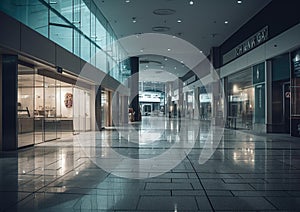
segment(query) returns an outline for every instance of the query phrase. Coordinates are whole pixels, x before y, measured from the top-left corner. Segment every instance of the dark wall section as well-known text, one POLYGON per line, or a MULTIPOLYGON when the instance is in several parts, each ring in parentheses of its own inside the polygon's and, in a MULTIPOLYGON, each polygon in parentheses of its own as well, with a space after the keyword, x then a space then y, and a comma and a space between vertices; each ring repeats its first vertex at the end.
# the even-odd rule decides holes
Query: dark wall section
POLYGON ((18 57, 15 55, 3 55, 2 58, 2 108, 3 112, 2 117, 2 150, 17 150, 17 132, 18 134, 17 125, 17 91, 18 81, 17 83, 18 75, 18 70, 17 66, 18 62, 18 57))
POLYGON ((285 31, 296 24, 300 23, 300 0, 289 0, 285 1, 281 0, 274 0, 269 4, 262 10, 258 13, 244 25, 227 40, 220 46, 220 51, 221 55, 223 55, 234 48, 266 26, 270 27, 269 28, 269 39, 275 37, 281 33, 285 31))

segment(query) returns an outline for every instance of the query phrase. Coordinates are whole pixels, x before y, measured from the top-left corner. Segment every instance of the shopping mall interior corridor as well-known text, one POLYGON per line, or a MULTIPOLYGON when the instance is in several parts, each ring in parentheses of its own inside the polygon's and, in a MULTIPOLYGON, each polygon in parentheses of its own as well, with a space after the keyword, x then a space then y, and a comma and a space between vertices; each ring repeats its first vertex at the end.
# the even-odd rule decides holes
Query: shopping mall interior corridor
POLYGON ((289 136, 270 134, 253 135, 246 131, 242 131, 218 128, 205 121, 201 122, 193 120, 147 116, 143 118, 142 122, 116 128, 111 128, 98 132, 89 132, 81 133, 69 139, 48 142, 16 151, 0 153, 0 211, 89 211, 93 210, 98 211, 231 211, 244 210, 251 211, 300 210, 300 141, 289 136))

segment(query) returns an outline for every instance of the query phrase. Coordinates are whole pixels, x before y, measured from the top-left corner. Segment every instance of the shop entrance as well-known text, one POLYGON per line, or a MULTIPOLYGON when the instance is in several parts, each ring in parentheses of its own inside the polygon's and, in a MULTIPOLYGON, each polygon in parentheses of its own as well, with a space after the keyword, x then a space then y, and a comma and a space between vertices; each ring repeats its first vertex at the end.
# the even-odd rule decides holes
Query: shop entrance
POLYGON ((91 110, 91 98, 89 86, 80 87, 76 86, 76 80, 61 75, 57 76, 54 72, 43 70, 36 71, 33 67, 28 67, 20 64, 18 67, 18 138, 18 148, 61 138, 67 138, 71 136, 75 133, 83 132, 91 130, 91 118, 90 114, 91 110), (58 80, 59 77, 65 80, 58 80))
POLYGON ((111 116, 111 110, 112 112, 111 105, 111 92, 103 89, 101 92, 101 125, 102 127, 106 127, 111 126, 111 121, 112 123, 111 116))
POLYGON ((273 93, 272 98, 272 120, 273 124, 272 128, 272 132, 277 133, 290 133, 290 101, 291 95, 290 86, 290 82, 286 81, 273 81, 272 88, 273 93))

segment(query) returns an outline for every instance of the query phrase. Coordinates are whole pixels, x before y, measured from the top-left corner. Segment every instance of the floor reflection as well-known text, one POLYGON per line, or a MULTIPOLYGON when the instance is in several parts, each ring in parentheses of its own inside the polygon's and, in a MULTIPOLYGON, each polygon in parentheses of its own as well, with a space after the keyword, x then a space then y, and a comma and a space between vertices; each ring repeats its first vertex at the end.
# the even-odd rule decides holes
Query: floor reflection
POLYGON ((71 139, 49 142, 15 152, 1 152, 0 157, 0 210, 11 211, 83 211, 87 210, 120 211, 168 211, 227 210, 297 210, 300 206, 300 140, 284 135, 264 135, 257 136, 245 131, 225 130, 212 125, 208 122, 200 122, 195 120, 173 119, 158 117, 145 117, 143 122, 98 132, 81 133, 71 139))

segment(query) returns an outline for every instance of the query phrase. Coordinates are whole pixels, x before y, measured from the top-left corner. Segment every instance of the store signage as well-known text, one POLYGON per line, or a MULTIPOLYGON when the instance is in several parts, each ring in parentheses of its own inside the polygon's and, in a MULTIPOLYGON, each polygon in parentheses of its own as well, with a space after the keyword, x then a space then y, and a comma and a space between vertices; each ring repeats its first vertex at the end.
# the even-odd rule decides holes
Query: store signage
POLYGON ((195 75, 193 76, 187 80, 185 81, 184 85, 188 85, 196 81, 196 76, 195 75))
POLYGON ((254 35, 252 36, 241 44, 235 48, 236 56, 237 57, 247 52, 256 47, 268 39, 268 26, 265 27, 254 35))

